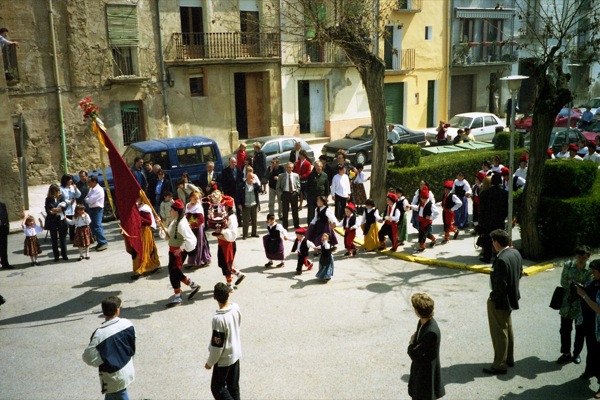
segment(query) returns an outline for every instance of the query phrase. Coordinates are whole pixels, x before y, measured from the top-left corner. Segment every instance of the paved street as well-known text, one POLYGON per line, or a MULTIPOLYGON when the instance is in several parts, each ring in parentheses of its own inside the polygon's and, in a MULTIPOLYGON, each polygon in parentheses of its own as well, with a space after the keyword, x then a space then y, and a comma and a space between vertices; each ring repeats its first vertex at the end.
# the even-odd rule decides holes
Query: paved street
MULTIPOLYGON (((596 382, 590 383, 577 379, 585 366, 571 364, 561 367, 554 362, 559 355, 559 316, 547 306, 560 277, 560 268, 523 278, 521 309, 513 314, 517 363, 505 377, 485 377, 481 370, 492 361, 492 348, 488 330, 485 304, 489 291, 489 275, 410 263, 375 253, 360 253, 356 258, 344 258, 342 248, 335 254, 335 277, 326 285, 315 279, 313 272, 294 277, 295 257, 288 257, 285 268, 266 269, 261 239, 238 240, 237 264, 248 276, 231 298, 240 305, 243 315, 242 332, 241 391, 243 399, 406 399, 410 360, 406 354, 407 343, 418 322, 410 305, 410 296, 417 291, 426 291, 436 300, 436 317, 442 331, 441 363, 448 399, 518 399, 590 398, 597 389, 596 382)), ((84 364, 80 357, 94 329, 103 321, 99 302, 108 295, 118 295, 124 300, 122 316, 131 319, 137 329, 136 380, 129 388, 132 399, 167 399, 210 398, 210 372, 204 370, 212 316, 217 306, 211 295, 214 284, 223 279, 216 264, 216 242, 210 237, 213 265, 188 274, 203 287, 193 300, 171 310, 164 306, 172 291, 167 275, 167 243, 157 239, 163 268, 159 274, 131 282, 131 262, 120 237, 116 222, 107 225, 110 248, 102 253, 92 252, 90 261, 75 262, 77 250, 71 247, 69 262, 53 263, 49 242, 40 237, 43 249, 40 266, 30 267, 28 258, 22 255, 22 234, 9 235, 10 259, 16 270, 0 270, 0 292, 8 301, 0 310, 0 399, 101 399, 96 370, 84 364)), ((472 236, 462 235, 458 241, 426 251, 424 256, 477 263, 472 236)), ((416 242, 416 231, 409 231, 411 246, 416 242)), ((265 210, 259 214, 260 221, 266 218, 265 210)), ((258 234, 267 232, 262 223, 258 234)), ((288 253, 292 242, 285 244, 288 253)))

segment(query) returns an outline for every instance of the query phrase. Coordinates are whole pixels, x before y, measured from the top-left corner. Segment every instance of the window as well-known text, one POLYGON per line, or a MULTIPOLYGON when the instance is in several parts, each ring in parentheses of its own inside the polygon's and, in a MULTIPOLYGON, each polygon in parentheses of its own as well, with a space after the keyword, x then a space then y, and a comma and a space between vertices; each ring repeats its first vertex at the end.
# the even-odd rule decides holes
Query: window
POLYGON ((17 57, 17 46, 13 45, 5 45, 2 49, 2 55, 4 62, 4 71, 7 84, 16 83, 19 79, 19 75, 17 57))
POLYGON ((269 142, 265 144, 262 148, 262 149, 266 156, 279 153, 279 147, 278 142, 274 141, 275 142, 269 142))
POLYGON ((483 127, 483 121, 482 117, 478 117, 474 119, 472 125, 471 124, 471 129, 479 128, 483 127))
POLYGON ((183 148, 181 149, 177 149, 177 155, 180 166, 184 166, 193 165, 199 164, 201 161, 198 156, 196 148, 183 148))
MULTIPOLYGON (((169 160, 167 151, 161 151, 157 152, 151 152, 147 153, 143 156, 144 162, 151 161, 152 161, 153 164, 157 164, 161 166, 161 169, 168 169, 172 166, 169 165, 169 160)), ((133 164, 129 164, 127 165, 131 165, 133 164)))
POLYGON ((425 40, 432 40, 432 26, 426 26, 425 29, 425 40))
POLYGON ((485 126, 492 126, 497 125, 497 121, 491 116, 485 116, 484 119, 485 126))
POLYGON ((136 101, 134 102, 121 102, 121 119, 123 134, 123 144, 126 146, 133 143, 145 140, 145 131, 142 116, 142 101, 136 101))
POLYGON ((201 97, 205 96, 204 83, 204 77, 205 76, 202 75, 198 76, 190 77, 189 81, 190 89, 190 96, 193 97, 201 97))
POLYGON ((138 60, 138 48, 139 44, 138 31, 137 10, 136 6, 107 4, 106 6, 107 24, 109 45, 112 51, 114 76, 133 75, 139 75, 138 60))
POLYGON ((294 149, 295 149, 295 140, 285 140, 281 142, 282 148, 282 153, 288 152, 294 149))
POLYGON ((201 158, 202 162, 215 161, 217 159, 214 147, 209 145, 210 146, 204 146, 197 148, 197 152, 201 158))

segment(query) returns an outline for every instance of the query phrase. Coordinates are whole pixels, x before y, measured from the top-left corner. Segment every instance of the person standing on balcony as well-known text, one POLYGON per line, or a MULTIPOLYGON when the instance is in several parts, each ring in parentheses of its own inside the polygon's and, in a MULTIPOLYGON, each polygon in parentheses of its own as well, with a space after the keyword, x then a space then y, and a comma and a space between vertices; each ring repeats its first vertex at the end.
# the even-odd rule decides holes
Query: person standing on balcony
POLYGON ((9 45, 13 45, 17 47, 19 47, 19 43, 16 41, 12 41, 8 40, 8 36, 9 30, 6 28, 0 28, 0 49, 2 49, 6 46, 9 45))

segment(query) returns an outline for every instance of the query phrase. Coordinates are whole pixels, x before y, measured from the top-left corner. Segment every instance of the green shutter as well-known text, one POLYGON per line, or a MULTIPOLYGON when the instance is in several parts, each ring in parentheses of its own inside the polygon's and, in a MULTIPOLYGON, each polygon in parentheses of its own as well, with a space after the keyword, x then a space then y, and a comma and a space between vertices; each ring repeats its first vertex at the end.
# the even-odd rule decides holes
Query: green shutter
POLYGON ((389 83, 384 85, 384 95, 386 107, 386 123, 403 123, 403 105, 404 83, 389 83))
POLYGON ((138 32, 137 10, 136 6, 107 4, 106 7, 108 34, 109 44, 113 47, 129 47, 138 46, 139 43, 138 32))

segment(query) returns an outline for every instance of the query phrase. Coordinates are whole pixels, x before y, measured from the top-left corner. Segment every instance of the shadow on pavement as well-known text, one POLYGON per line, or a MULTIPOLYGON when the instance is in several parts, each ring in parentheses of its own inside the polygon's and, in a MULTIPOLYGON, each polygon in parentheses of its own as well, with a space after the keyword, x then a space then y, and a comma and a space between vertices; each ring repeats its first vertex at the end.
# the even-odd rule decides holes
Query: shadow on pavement
MULTIPOLYGON (((316 285, 325 285, 328 283, 320 279, 310 279, 312 280, 302 281, 298 281, 294 284, 290 286, 293 289, 302 289, 307 286, 316 285)), ((312 272, 314 271, 309 271, 312 272)))
POLYGON ((512 399, 542 400, 551 399, 581 399, 594 397, 593 396, 595 392, 588 387, 589 383, 578 378, 577 378, 559 385, 549 385, 539 388, 529 389, 521 393, 512 393, 512 392, 505 394, 499 398, 503 400, 512 399))
POLYGON ((474 381, 477 378, 488 377, 493 378, 489 375, 484 374, 482 369, 491 365, 488 363, 475 363, 473 364, 457 364, 442 368, 441 374, 444 384, 463 384, 474 381))
POLYGON ((73 288, 85 288, 89 287, 94 288, 104 288, 112 285, 118 283, 132 283, 136 282, 131 279, 131 274, 132 276, 134 272, 128 271, 115 274, 105 275, 95 277, 87 281, 82 282, 77 285, 73 286, 73 288))
POLYGON ((515 368, 510 370, 514 372, 514 375, 518 375, 531 380, 535 379, 540 374, 557 371, 563 368, 562 366, 556 363, 556 360, 541 360, 537 357, 530 357, 520 360, 516 360, 515 368))

